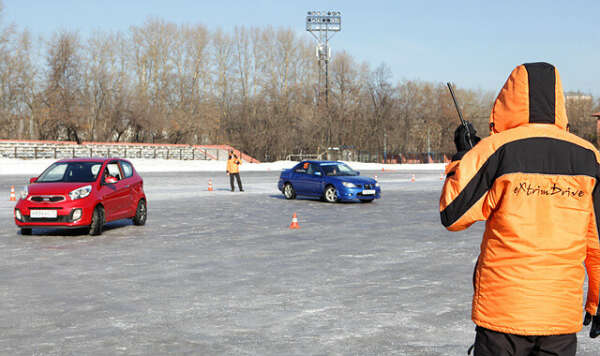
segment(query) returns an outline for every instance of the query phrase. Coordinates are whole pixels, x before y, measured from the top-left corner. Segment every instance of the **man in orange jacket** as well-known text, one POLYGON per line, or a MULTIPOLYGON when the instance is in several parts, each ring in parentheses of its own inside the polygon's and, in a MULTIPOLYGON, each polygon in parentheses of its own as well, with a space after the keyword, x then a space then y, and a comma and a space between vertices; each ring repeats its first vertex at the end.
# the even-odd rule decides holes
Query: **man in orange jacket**
POLYGON ((232 150, 229 153, 226 170, 227 170, 227 174, 230 178, 230 184, 232 193, 234 190, 234 177, 236 178, 238 186, 240 192, 244 192, 242 185, 239 173, 239 166, 243 163, 232 150))
POLYGON ((441 223, 450 231, 464 230, 477 221, 487 221, 480 253, 475 269, 472 319, 476 325, 475 355, 576 355, 576 334, 582 327, 583 285, 587 269, 588 286, 585 325, 592 321, 590 336, 595 338, 600 332, 600 318, 597 314, 600 289, 600 154, 591 143, 569 133, 563 92, 558 71, 549 63, 526 63, 515 68, 499 93, 490 116, 490 136, 479 140, 472 126, 461 126, 455 131, 456 154, 446 170, 447 176, 440 199, 441 223), (472 149, 467 139, 474 138, 472 149))

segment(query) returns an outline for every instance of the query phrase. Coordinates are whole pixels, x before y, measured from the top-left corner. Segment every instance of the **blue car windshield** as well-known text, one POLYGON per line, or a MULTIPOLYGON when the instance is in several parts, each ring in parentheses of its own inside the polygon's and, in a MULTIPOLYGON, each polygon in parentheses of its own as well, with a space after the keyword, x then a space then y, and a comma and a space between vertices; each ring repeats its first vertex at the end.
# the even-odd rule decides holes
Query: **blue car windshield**
POLYGON ((36 182, 91 182, 95 181, 102 164, 98 162, 62 162, 60 163, 55 163, 45 170, 36 181, 36 182))
POLYGON ((357 175, 357 172, 353 170, 348 166, 342 163, 333 163, 329 164, 327 163, 323 163, 325 164, 321 164, 321 167, 325 173, 326 176, 353 176, 357 175))

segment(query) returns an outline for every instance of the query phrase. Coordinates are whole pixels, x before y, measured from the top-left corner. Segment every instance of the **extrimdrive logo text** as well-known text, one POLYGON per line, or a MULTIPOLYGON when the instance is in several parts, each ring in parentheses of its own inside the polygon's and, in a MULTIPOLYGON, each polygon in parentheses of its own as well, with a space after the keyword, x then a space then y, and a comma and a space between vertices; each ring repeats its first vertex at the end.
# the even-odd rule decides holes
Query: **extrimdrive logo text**
POLYGON ((585 192, 581 190, 571 187, 560 186, 555 183, 551 186, 532 186, 531 183, 524 182, 520 182, 519 185, 514 188, 513 192, 515 195, 519 195, 523 194, 527 196, 548 196, 561 197, 580 198, 584 196, 585 192))

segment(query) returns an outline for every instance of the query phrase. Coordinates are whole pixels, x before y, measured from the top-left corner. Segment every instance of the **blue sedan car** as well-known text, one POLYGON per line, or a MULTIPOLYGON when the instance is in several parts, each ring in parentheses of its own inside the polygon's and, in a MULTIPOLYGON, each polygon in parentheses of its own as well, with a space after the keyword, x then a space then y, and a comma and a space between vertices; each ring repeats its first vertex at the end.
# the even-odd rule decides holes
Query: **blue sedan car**
POLYGON ((381 190, 379 184, 375 179, 361 176, 347 165, 341 162, 333 161, 302 161, 292 168, 282 171, 278 184, 278 188, 283 194, 286 199, 293 199, 298 195, 319 197, 327 202, 333 203, 340 201, 352 201, 371 202, 381 196, 381 190))

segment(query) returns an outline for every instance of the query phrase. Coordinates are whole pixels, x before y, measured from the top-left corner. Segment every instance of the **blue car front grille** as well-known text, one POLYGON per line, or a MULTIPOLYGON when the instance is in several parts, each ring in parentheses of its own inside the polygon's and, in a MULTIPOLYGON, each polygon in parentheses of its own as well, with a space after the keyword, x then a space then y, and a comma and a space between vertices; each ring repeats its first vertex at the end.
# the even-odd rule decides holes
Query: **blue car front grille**
POLYGON ((360 185, 362 184, 356 184, 356 187, 359 188, 370 189, 374 189, 374 185, 370 184, 360 185))

